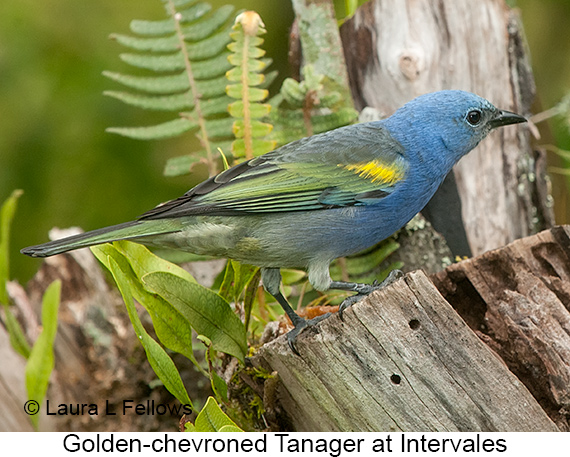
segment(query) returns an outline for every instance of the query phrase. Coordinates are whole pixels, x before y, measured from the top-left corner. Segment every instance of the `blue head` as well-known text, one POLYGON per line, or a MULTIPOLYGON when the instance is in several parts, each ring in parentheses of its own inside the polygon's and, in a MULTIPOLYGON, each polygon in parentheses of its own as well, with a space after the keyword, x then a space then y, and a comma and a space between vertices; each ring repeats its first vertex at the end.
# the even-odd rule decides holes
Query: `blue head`
POLYGON ((392 134, 408 151, 419 156, 426 164, 430 163, 446 175, 458 160, 474 148, 493 129, 497 127, 527 121, 524 117, 497 108, 488 101, 472 93, 456 90, 447 90, 426 94, 418 97, 406 104, 385 121, 392 134))

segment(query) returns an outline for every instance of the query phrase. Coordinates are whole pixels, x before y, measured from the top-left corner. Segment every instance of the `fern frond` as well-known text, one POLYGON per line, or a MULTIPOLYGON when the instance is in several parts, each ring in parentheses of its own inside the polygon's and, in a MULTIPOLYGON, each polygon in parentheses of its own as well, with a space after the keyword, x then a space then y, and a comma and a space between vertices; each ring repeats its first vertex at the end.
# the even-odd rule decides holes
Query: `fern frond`
POLYGON ((271 109, 271 105, 259 103, 267 99, 268 91, 260 86, 267 80, 262 72, 270 62, 261 58, 265 55, 265 51, 259 47, 264 43, 261 37, 265 32, 264 25, 259 15, 253 11, 246 11, 237 17, 230 35, 233 41, 227 46, 231 53, 227 60, 234 67, 225 74, 230 83, 226 89, 227 96, 237 100, 228 106, 228 111, 235 120, 233 124, 233 131, 236 138, 232 145, 232 155, 238 159, 243 157, 247 160, 272 150, 275 146, 275 140, 264 139, 272 130, 274 126, 259 119, 267 117, 271 109))
POLYGON ((176 119, 152 126, 138 127, 111 127, 106 129, 107 132, 116 133, 129 138, 142 140, 159 139, 169 138, 177 136, 183 133, 196 128, 198 124, 197 123, 185 118, 178 118, 176 119))
POLYGON ((340 93, 335 90, 335 85, 326 76, 316 73, 312 65, 306 65, 302 70, 303 81, 299 82, 291 78, 287 78, 283 83, 279 94, 272 98, 270 102, 272 106, 271 118, 275 127, 272 137, 279 144, 284 144, 306 136, 330 130, 353 123, 356 119, 358 114, 352 107, 346 106, 340 93))
MULTIPOLYGON (((225 73, 233 67, 228 60, 229 53, 227 49, 234 10, 234 6, 228 5, 215 9, 208 3, 195 0, 162 0, 168 17, 163 20, 133 20, 130 25, 132 35, 114 34, 110 37, 132 51, 119 55, 122 61, 133 67, 147 72, 147 74, 128 74, 106 71, 104 75, 132 91, 106 91, 105 94, 129 105, 149 110, 172 112, 174 119, 157 125, 141 127, 111 127, 107 131, 138 139, 158 139, 176 136, 192 131, 199 137, 204 152, 196 152, 197 161, 207 161, 210 176, 217 172, 217 156, 212 140, 227 142, 232 139, 232 121, 227 112, 227 106, 230 99, 225 92, 227 82, 225 73)), ((187 158, 167 164, 165 172, 171 175, 176 170, 192 170, 187 164, 197 162, 187 158)))
MULTIPOLYGON (((176 30, 174 21, 171 17, 164 20, 133 20, 130 24, 130 28, 133 33, 144 36, 157 36, 170 34, 174 34, 176 30)), ((196 21, 200 19, 212 10, 212 6, 208 3, 200 2, 192 5, 185 9, 180 8, 184 5, 178 5, 181 16, 181 20, 184 22, 196 21)))

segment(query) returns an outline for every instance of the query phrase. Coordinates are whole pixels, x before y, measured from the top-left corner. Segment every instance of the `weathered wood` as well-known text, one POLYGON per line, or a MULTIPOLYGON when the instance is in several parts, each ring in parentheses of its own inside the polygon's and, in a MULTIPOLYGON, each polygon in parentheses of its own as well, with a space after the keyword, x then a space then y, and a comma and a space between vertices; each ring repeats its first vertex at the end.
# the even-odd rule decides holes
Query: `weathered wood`
POLYGON ((514 242, 505 247, 453 265, 432 277, 434 282, 442 294, 462 316, 465 320, 494 351, 501 356, 509 368, 528 388, 544 409, 562 430, 570 431, 570 226, 556 228, 514 242))
MULTIPOLYGON (((438 0, 372 0, 361 7, 354 16, 342 26, 341 31, 353 94, 357 108, 371 106, 388 115, 404 103, 423 93, 444 89, 461 89, 474 92, 490 100, 497 106, 524 114, 529 112, 534 93, 534 84, 516 11, 508 8, 502 0, 460 0, 443 2, 438 0)), ((498 247, 547 227, 551 210, 539 197, 546 186, 543 162, 530 148, 528 130, 523 126, 506 128, 495 132, 456 166, 454 171, 461 202, 460 226, 464 226, 473 256, 498 247)), ((443 221, 451 219, 449 207, 443 207, 443 221)), ((436 229, 447 235, 445 226, 439 228, 432 219, 436 229)), ((457 229, 458 224, 451 220, 450 227, 457 229)))
POLYGON ((553 431, 558 430, 521 382, 510 372, 502 361, 474 334, 423 273, 415 271, 389 287, 371 295, 345 312, 343 323, 336 314, 318 325, 318 332, 306 331, 296 341, 301 357, 292 354, 283 337, 262 347, 252 360, 253 365, 278 374, 280 383, 276 391, 279 407, 284 411, 295 431, 553 431))

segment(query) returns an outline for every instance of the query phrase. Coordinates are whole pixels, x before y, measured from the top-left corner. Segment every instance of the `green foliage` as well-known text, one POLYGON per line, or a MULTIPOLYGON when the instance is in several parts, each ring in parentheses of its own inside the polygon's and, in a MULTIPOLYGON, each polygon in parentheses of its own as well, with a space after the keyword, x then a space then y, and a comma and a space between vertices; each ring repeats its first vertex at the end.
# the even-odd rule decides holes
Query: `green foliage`
POLYGON ((365 3, 368 0, 334 0, 334 5, 337 19, 339 17, 339 24, 341 24, 348 19, 354 15, 358 7, 365 3))
MULTIPOLYGON (((49 285, 42 299, 42 330, 35 343, 31 351, 26 365, 25 378, 28 399, 37 401, 40 406, 46 394, 49 383, 49 379, 54 366, 54 356, 53 345, 57 330, 57 317, 60 299, 61 287, 61 282, 58 279, 49 285)), ((37 428, 39 419, 39 415, 31 415, 30 418, 35 428, 37 428)))
POLYGON ((127 279, 130 291, 137 302, 141 303, 150 314, 157 336, 161 343, 169 349, 182 354, 194 363, 201 371, 205 373, 194 357, 192 346, 192 327, 186 318, 169 303, 160 297, 146 289, 141 279, 146 274, 157 271, 167 271, 173 274, 183 275, 183 270, 166 262, 162 267, 159 259, 142 246, 127 242, 117 242, 112 245, 108 244, 92 247, 91 249, 95 256, 111 271, 110 258, 114 259, 127 279))
POLYGON ((185 424, 185 431, 190 432, 243 432, 221 409, 213 397, 209 397, 205 405, 198 415, 194 424, 187 422, 185 424))
POLYGON ((271 105, 261 103, 268 96, 268 90, 257 87, 265 82, 265 77, 262 72, 267 66, 268 62, 260 59, 265 55, 265 51, 258 47, 264 42, 260 35, 265 34, 264 24, 258 14, 252 11, 247 11, 237 17, 230 35, 233 41, 227 47, 232 53, 229 57, 229 61, 234 67, 226 73, 227 79, 232 83, 226 87, 226 92, 231 98, 238 99, 227 107, 231 116, 237 119, 233 125, 233 132, 237 139, 232 144, 232 153, 235 159, 243 158, 249 159, 273 150, 275 146, 275 141, 265 139, 272 129, 272 125, 258 120, 269 115, 271 105))
MULTIPOLYGON (((226 82, 225 73, 231 68, 226 47, 230 40, 229 33, 235 8, 230 5, 223 6, 214 11, 208 3, 191 0, 185 1, 163 0, 168 18, 164 20, 135 20, 131 22, 132 36, 117 34, 111 35, 118 43, 136 52, 121 54, 121 59, 131 66, 151 72, 151 76, 132 75, 113 72, 104 72, 105 76, 137 92, 105 91, 106 95, 116 98, 128 104, 145 109, 176 113, 176 118, 153 126, 137 127, 111 127, 108 131, 136 139, 159 139, 177 136, 189 131, 196 132, 203 146, 202 159, 207 163, 210 175, 217 173, 217 161, 213 151, 219 146, 215 141, 224 140, 228 142, 232 135, 232 122, 226 110, 230 99, 225 93, 226 82)), ((178 158, 166 165, 166 174, 175 175, 190 172, 197 160, 182 160, 178 158)))
POLYGON ((243 362, 247 349, 244 326, 224 298, 209 289, 198 284, 190 274, 181 268, 153 254, 146 248, 138 244, 126 241, 91 247, 94 254, 111 272, 120 289, 136 332, 146 352, 151 365, 168 390, 184 404, 189 404, 190 400, 180 380, 180 376, 172 361, 161 346, 144 331, 131 305, 134 297, 150 314, 157 337, 164 346, 187 357, 206 375, 210 374, 215 391, 224 393, 221 379, 216 379, 211 370, 207 373, 194 357, 192 346, 192 332, 195 331, 211 351, 221 351, 236 357, 243 362))
POLYGON ((183 404, 192 405, 191 401, 181 379, 174 363, 163 348, 146 332, 138 315, 135 307, 127 276, 130 272, 123 272, 118 263, 111 256, 108 259, 110 270, 118 286, 125 303, 129 317, 137 335, 146 353, 147 358, 154 371, 167 389, 183 404))
POLYGON ((7 200, 3 204, 0 210, 0 303, 6 305, 10 302, 6 288, 7 281, 9 280, 9 258, 10 230, 11 224, 16 210, 18 198, 24 193, 20 190, 15 190, 7 200))
POLYGON ((403 267, 401 263, 394 263, 383 269, 381 264, 385 263, 389 256, 399 248, 399 244, 392 238, 388 238, 368 250, 346 258, 343 262, 336 261, 330 268, 331 276, 337 278, 341 278, 347 274, 350 281, 362 283, 371 283, 376 280, 381 281, 386 278, 391 271, 403 267))
POLYGON ((22 190, 14 190, 11 195, 3 204, 0 210, 0 303, 4 311, 4 322, 8 331, 11 345, 17 352, 28 359, 31 349, 20 325, 10 308, 10 299, 6 287, 10 278, 9 255, 11 225, 16 210, 18 198, 22 195, 22 190))
POLYGON ((211 290, 198 284, 186 281, 177 276, 164 272, 154 272, 146 275, 142 278, 144 283, 151 290, 173 305, 188 321, 198 334, 207 336, 211 341, 213 348, 234 356, 243 362, 247 349, 247 344, 245 334, 245 329, 242 323, 232 310, 227 301, 211 290))
POLYGON ((211 341, 206 336, 201 335, 197 337, 207 346, 206 355, 206 360, 208 364, 208 368, 211 384, 212 391, 213 391, 218 402, 228 403, 228 387, 226 383, 217 373, 216 368, 219 364, 220 360, 217 356, 216 352, 212 347, 211 341))
POLYGON ((358 114, 354 108, 346 105, 341 93, 335 89, 335 84, 326 75, 317 74, 313 65, 305 65, 302 70, 303 80, 299 82, 289 77, 283 83, 280 93, 273 98, 270 102, 273 108, 271 112, 271 119, 276 127, 272 136, 279 144, 285 144, 305 136, 330 130, 353 123, 357 118, 358 114))
POLYGON ((243 264, 234 260, 229 260, 224 271, 223 279, 219 289, 219 294, 227 300, 236 303, 243 303, 245 319, 245 328, 248 329, 252 308, 260 281, 260 268, 249 265, 243 264))

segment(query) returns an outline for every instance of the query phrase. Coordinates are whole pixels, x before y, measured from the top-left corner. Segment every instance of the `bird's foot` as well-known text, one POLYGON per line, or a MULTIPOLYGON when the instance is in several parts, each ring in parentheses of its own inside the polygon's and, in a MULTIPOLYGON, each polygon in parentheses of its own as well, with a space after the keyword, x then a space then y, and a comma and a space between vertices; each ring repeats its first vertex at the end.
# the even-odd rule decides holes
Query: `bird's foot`
POLYGON ((404 276, 403 272, 400 270, 392 270, 386 279, 381 282, 375 281, 371 284, 361 284, 355 283, 349 290, 357 292, 357 294, 346 298, 340 305, 338 311, 340 319, 343 320, 343 312, 351 306, 361 300, 374 291, 379 290, 393 283, 404 276))
POLYGON ((289 346, 296 355, 300 355, 296 347, 296 340, 299 334, 306 329, 315 325, 325 319, 331 315, 331 313, 327 313, 308 320, 299 317, 294 324, 295 326, 292 330, 287 333, 287 338, 289 346))

